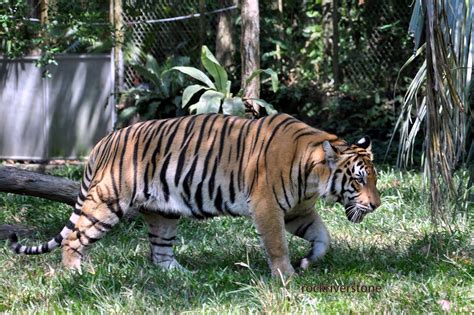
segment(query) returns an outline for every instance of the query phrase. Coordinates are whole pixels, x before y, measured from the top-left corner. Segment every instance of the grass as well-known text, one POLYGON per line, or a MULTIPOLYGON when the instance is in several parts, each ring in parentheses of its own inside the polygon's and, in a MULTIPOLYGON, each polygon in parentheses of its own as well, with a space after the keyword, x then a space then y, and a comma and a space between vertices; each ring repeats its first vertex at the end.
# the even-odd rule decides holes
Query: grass
MULTIPOLYGON (((357 225, 347 221, 341 206, 328 206, 321 202, 317 206, 333 237, 331 249, 323 261, 312 268, 289 280, 272 279, 258 239, 250 220, 245 218, 221 218, 205 221, 182 220, 180 224, 179 241, 175 251, 178 261, 193 272, 163 272, 149 263, 146 225, 142 220, 121 223, 90 249, 81 274, 62 269, 60 251, 38 256, 15 256, 4 241, 0 250, 0 312, 16 313, 21 312, 126 313, 199 312, 205 313, 290 312, 294 313, 399 312, 442 312, 446 310, 469 313, 474 312, 474 285, 473 240, 466 213, 460 214, 456 224, 450 230, 433 228, 424 196, 421 177, 414 173, 401 173, 389 169, 380 172, 379 188, 382 194, 382 206, 357 225), (380 293, 306 292, 308 285, 380 285, 380 293)), ((14 224, 19 223, 35 227, 37 233, 31 237, 30 244, 43 241, 60 230, 72 210, 68 206, 39 199, 0 193, 0 223, 14 224)), ((292 260, 296 260, 306 253, 309 244, 288 234, 292 260)), ((78 176, 75 167, 61 170, 61 175, 78 176)))

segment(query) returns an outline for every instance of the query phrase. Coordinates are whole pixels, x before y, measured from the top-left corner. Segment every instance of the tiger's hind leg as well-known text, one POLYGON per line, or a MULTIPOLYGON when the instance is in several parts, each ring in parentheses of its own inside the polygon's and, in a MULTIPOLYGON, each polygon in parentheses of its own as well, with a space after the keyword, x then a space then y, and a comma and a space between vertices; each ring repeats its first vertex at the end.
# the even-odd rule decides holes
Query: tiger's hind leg
POLYGON ((150 212, 144 209, 141 210, 141 211, 149 228, 149 236, 152 262, 163 269, 177 269, 185 271, 186 269, 179 264, 174 257, 173 246, 176 240, 177 230, 179 220, 179 216, 165 216, 154 212, 150 212))
POLYGON ((312 209, 302 215, 292 218, 286 219, 285 224, 287 231, 310 242, 311 248, 308 254, 300 260, 299 265, 300 269, 307 269, 313 263, 323 258, 329 248, 330 240, 330 235, 325 225, 318 214, 312 209))
POLYGON ((86 246, 95 242, 102 238, 114 225, 118 223, 120 219, 124 214, 118 203, 106 203, 94 200, 94 198, 86 198, 83 205, 81 214, 72 231, 62 243, 62 253, 63 263, 67 268, 74 269, 80 269, 81 262, 86 246))

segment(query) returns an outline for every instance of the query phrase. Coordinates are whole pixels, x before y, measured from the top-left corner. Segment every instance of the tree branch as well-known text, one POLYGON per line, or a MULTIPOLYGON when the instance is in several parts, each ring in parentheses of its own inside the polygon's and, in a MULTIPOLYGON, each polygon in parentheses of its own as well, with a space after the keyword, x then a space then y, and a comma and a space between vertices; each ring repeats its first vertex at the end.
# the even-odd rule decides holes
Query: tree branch
POLYGON ((34 196, 54 201, 65 203, 69 205, 74 206, 77 197, 80 190, 80 185, 78 182, 55 176, 47 175, 20 169, 14 167, 0 166, 0 192, 6 192, 18 194, 34 196))

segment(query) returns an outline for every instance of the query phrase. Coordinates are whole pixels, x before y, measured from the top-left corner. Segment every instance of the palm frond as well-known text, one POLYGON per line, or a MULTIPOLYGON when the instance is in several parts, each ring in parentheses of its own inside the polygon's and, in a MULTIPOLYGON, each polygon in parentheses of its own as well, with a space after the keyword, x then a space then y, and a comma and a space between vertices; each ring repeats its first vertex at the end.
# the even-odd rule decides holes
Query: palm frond
POLYGON ((466 0, 417 0, 415 4, 409 30, 414 35, 416 48, 420 45, 423 30, 426 38, 426 58, 412 82, 405 96, 401 112, 396 126, 400 131, 401 139, 399 149, 398 161, 401 166, 411 161, 415 138, 424 122, 424 171, 429 184, 431 209, 434 221, 440 219, 446 222, 457 207, 451 207, 454 201, 460 201, 460 192, 454 183, 454 171, 467 157, 466 149, 471 145, 467 143, 469 118, 469 96, 472 79, 472 68, 474 53, 474 34, 473 30, 474 8, 474 1, 466 0))

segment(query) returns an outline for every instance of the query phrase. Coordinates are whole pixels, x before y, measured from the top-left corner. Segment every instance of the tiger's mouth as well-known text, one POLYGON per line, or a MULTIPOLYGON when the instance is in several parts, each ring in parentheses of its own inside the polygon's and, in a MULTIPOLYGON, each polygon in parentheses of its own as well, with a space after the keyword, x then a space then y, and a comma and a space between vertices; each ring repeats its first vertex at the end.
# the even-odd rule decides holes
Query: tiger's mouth
POLYGON ((370 210, 369 208, 364 206, 360 204, 351 204, 347 206, 345 210, 347 219, 352 222, 355 223, 361 223, 364 217, 370 210))

